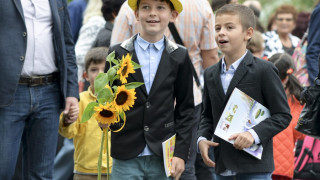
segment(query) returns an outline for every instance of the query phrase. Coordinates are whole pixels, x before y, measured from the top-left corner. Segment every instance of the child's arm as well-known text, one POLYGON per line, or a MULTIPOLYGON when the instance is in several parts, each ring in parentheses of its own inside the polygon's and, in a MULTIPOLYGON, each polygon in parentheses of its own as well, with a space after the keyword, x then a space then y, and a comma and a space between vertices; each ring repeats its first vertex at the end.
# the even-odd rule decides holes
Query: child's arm
POLYGON ((178 67, 178 71, 175 82, 174 87, 174 96, 176 100, 176 105, 174 111, 175 122, 176 142, 175 147, 174 158, 172 163, 174 166, 172 176, 175 177, 180 177, 181 174, 184 168, 184 165, 188 158, 189 150, 191 143, 192 135, 191 131, 195 123, 193 116, 194 110, 193 85, 192 68, 191 60, 189 58, 187 50, 179 47, 178 52, 181 51, 181 58, 182 62, 179 62, 178 67))
POLYGON ((289 124, 291 120, 290 108, 289 107, 284 89, 280 79, 279 78, 277 69, 274 65, 269 62, 263 62, 260 66, 256 72, 259 83, 258 91, 256 92, 251 92, 252 95, 257 95, 258 92, 260 97, 260 101, 270 110, 270 117, 261 122, 252 128, 258 136, 262 144, 267 143, 278 133, 285 129, 289 124))

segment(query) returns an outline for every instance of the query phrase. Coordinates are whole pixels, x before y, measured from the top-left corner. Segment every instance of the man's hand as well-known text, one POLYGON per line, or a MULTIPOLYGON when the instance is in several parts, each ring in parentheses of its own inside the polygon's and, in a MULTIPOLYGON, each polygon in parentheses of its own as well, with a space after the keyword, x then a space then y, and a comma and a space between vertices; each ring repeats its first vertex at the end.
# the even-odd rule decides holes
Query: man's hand
POLYGON ((66 99, 66 103, 65 108, 63 113, 64 113, 65 116, 66 114, 67 121, 72 123, 72 122, 76 121, 78 117, 78 113, 71 112, 73 113, 69 114, 70 109, 77 110, 75 109, 79 109, 78 99, 74 97, 67 97, 66 99))
POLYGON ((179 180, 179 179, 181 175, 185 169, 185 161, 182 159, 178 157, 173 157, 172 162, 171 176, 175 178, 175 180, 179 180))
POLYGON ((210 167, 215 167, 215 163, 209 158, 208 154, 208 150, 211 146, 215 147, 219 145, 219 143, 216 143, 211 141, 205 140, 201 140, 198 145, 199 147, 200 152, 203 160, 206 165, 210 167))
POLYGON ((241 133, 237 133, 230 136, 228 140, 235 140, 233 145, 236 149, 243 150, 245 148, 247 148, 253 145, 254 141, 254 139, 250 132, 245 132, 241 133))

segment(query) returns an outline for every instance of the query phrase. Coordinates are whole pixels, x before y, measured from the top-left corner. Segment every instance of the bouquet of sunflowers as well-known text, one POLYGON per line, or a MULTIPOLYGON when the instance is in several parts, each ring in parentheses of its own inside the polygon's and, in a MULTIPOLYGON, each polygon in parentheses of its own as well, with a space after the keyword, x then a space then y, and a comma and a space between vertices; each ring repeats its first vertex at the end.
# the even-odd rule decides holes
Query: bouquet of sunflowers
POLYGON ((108 133, 110 129, 110 125, 117 123, 122 119, 123 122, 120 128, 116 130, 113 130, 113 132, 120 132, 125 125, 126 119, 125 111, 130 110, 131 107, 133 107, 136 96, 135 88, 136 88, 144 84, 140 82, 135 82, 127 83, 127 78, 130 73, 135 73, 135 69, 142 67, 140 65, 131 60, 132 58, 130 54, 128 54, 120 60, 115 58, 115 53, 114 51, 108 55, 106 60, 109 65, 109 70, 105 73, 99 73, 94 82, 94 88, 96 93, 97 101, 89 103, 85 109, 82 116, 81 123, 88 121, 92 116, 96 119, 103 131, 99 156, 98 167, 98 179, 101 179, 102 152, 106 150, 107 156, 107 174, 108 179, 110 178, 109 171, 109 164, 108 133))

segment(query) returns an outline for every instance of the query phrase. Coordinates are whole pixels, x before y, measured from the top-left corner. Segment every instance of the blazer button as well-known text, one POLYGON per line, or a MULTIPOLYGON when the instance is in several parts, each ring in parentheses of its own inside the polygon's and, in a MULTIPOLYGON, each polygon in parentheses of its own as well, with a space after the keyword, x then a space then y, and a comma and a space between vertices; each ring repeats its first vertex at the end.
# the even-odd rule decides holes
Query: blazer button
POLYGON ((146 102, 145 107, 146 105, 146 107, 148 110, 151 106, 150 102, 146 102))
POLYGON ((148 132, 149 131, 149 127, 148 126, 144 126, 144 131, 148 132))
POLYGON ((27 32, 23 32, 23 37, 26 37, 27 36, 27 32))
POLYGON ((20 61, 24 61, 24 56, 20 56, 20 61))

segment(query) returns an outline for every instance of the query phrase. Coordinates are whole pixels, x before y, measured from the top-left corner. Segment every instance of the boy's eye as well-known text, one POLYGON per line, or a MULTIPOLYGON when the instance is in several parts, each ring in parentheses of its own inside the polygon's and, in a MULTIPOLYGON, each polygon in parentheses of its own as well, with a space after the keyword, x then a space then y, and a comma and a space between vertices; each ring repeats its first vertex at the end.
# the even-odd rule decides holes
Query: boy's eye
POLYGON ((140 8, 145 9, 147 10, 151 8, 150 7, 146 5, 145 5, 140 8))
POLYGON ((98 70, 99 69, 94 68, 89 71, 94 72, 98 70))
POLYGON ((227 26, 227 29, 233 29, 233 26, 227 26))
POLYGON ((157 8, 161 10, 161 9, 165 9, 165 7, 163 6, 158 6, 157 8))
POLYGON ((221 28, 219 27, 215 27, 215 31, 219 31, 221 28))

